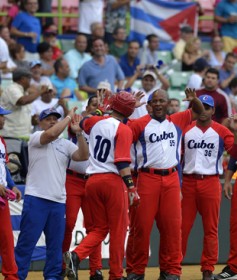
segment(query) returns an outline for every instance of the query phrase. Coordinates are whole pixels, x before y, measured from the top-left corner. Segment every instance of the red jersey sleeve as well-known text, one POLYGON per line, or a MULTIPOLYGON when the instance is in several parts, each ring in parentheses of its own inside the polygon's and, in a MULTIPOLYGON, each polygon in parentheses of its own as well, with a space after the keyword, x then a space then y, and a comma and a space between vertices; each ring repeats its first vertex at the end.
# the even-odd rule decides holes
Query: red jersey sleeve
POLYGON ((186 111, 176 113, 169 116, 168 119, 172 121, 175 125, 179 126, 180 129, 183 130, 190 124, 192 123, 192 116, 191 109, 187 109, 189 110, 184 110, 186 111))
POLYGON ((119 124, 115 138, 114 153, 114 162, 131 162, 130 153, 130 149, 132 144, 132 140, 133 138, 131 129, 128 126, 121 123, 122 124, 119 124))
POLYGON ((232 156, 236 159, 237 159, 237 145, 235 144, 234 143, 234 136, 232 132, 229 129, 222 125, 218 123, 214 122, 212 126, 218 133, 223 140, 224 142, 224 146, 226 151, 232 156))
POLYGON ((151 116, 149 115, 144 115, 146 116, 137 119, 129 120, 128 124, 127 125, 131 128, 133 136, 133 142, 137 142, 141 133, 144 131, 145 127, 149 122, 151 120, 151 116))
POLYGON ((89 135, 92 128, 97 122, 102 120, 106 118, 109 118, 109 115, 108 117, 100 116, 93 116, 91 117, 86 117, 81 121, 80 126, 85 132, 85 133, 89 135))

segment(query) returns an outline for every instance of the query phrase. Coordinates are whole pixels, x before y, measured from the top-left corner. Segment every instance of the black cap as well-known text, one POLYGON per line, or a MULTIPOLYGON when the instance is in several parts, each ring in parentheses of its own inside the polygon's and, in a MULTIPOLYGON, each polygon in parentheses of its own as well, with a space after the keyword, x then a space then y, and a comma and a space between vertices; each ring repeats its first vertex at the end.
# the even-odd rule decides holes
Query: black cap
POLYGON ((203 71, 205 68, 209 67, 209 65, 206 59, 203 58, 199 58, 194 62, 193 66, 193 70, 199 72, 203 71))

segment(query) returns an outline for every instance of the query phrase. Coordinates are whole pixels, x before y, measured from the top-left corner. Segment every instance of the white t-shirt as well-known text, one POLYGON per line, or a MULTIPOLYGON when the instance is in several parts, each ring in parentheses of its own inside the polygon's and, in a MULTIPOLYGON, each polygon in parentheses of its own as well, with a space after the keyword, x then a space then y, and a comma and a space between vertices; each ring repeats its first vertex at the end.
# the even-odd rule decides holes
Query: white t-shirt
POLYGON ((8 110, 12 110, 12 113, 8 115, 5 115, 5 124, 3 129, 1 133, 3 136, 14 137, 28 137, 31 132, 31 104, 23 105, 17 105, 18 100, 25 95, 28 95, 28 92, 24 91, 23 87, 17 83, 13 83, 7 87, 3 92, 1 98, 1 106, 8 110))
POLYGON ((187 87, 188 88, 196 89, 196 90, 201 88, 202 84, 202 80, 203 78, 199 75, 195 73, 191 75, 188 82, 187 87))
POLYGON ((26 183, 25 195, 31 195, 37 197, 42 198, 61 203, 65 203, 66 197, 65 185, 66 175, 66 170, 69 160, 74 152, 78 149, 78 146, 74 144, 70 141, 65 139, 59 138, 49 144, 43 145, 40 144, 40 138, 43 131, 38 131, 31 135, 28 146, 29 156, 29 165, 26 183))
MULTIPOLYGON (((16 65, 11 58, 9 54, 9 51, 7 43, 0 37, 0 63, 3 62, 7 62, 7 68, 12 68, 16 67, 16 65)), ((12 79, 12 73, 10 72, 2 74, 1 73, 1 77, 7 79, 12 79)))
POLYGON ((95 22, 99 22, 102 23, 103 21, 103 9, 104 1, 102 0, 84 0, 82 3, 80 0, 79 9, 80 16, 79 17, 78 28, 79 32, 80 32, 88 34, 91 34, 91 32, 90 28, 91 24, 95 22))

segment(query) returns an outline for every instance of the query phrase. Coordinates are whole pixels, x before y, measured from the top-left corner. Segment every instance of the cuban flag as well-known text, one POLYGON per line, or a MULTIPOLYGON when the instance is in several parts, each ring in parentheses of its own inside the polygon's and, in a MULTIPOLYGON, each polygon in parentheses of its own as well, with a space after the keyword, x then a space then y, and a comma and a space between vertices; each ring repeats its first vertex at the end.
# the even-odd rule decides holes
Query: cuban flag
POLYGON ((131 7, 130 11, 131 15, 130 28, 130 33, 129 40, 138 40, 142 45, 147 35, 152 33, 158 35, 161 41, 169 42, 173 41, 177 41, 179 38, 179 30, 182 25, 190 25, 195 31, 197 28, 197 21, 196 4, 192 2, 191 3, 181 2, 171 2, 159 0, 132 0, 131 3, 131 7))

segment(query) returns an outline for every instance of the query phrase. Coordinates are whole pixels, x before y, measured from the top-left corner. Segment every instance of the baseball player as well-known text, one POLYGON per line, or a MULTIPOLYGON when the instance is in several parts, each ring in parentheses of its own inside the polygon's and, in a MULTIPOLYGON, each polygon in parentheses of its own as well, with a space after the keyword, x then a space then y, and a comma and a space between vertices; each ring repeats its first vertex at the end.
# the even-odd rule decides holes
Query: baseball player
POLYGON ((231 180, 233 175, 236 171, 237 170, 236 159, 235 159, 231 157, 229 161, 228 167, 225 174, 224 193, 226 198, 230 200, 231 200, 231 204, 230 225, 230 248, 229 257, 227 262, 227 266, 224 267, 221 273, 214 275, 214 280, 227 279, 237 279, 237 242, 236 244, 237 236, 237 180, 235 181, 234 188, 233 187, 231 183, 231 180))
POLYGON ((214 99, 208 95, 202 95, 198 97, 203 104, 205 109, 203 113, 199 115, 197 121, 193 123, 185 129, 183 139, 184 154, 183 158, 182 205, 182 248, 183 256, 185 256, 187 245, 188 237, 194 222, 197 212, 201 215, 203 224, 204 233, 203 250, 201 260, 201 269, 203 276, 202 280, 209 280, 213 279, 213 272, 218 256, 218 225, 220 208, 221 194, 221 185, 219 179, 219 175, 223 173, 222 161, 222 157, 224 149, 232 155, 237 158, 237 115, 232 118, 230 122, 230 126, 234 133, 222 125, 212 120, 212 117, 215 111, 214 99))
POLYGON ((84 131, 90 135, 89 150, 90 154, 89 165, 87 172, 90 176, 86 184, 86 198, 90 208, 94 224, 93 228, 77 248, 72 252, 67 252, 64 256, 67 267, 67 274, 70 279, 78 279, 77 274, 77 270, 80 262, 90 254, 104 239, 109 232, 110 234, 110 255, 109 264, 110 268, 109 275, 110 280, 124 279, 122 275, 123 271, 124 245, 128 221, 127 213, 128 207, 127 194, 131 205, 137 205, 139 201, 139 197, 134 186, 129 165, 130 161, 130 149, 132 142, 132 133, 129 127, 121 122, 131 115, 135 108, 136 101, 132 94, 125 92, 120 92, 112 97, 110 107, 113 110, 111 116, 96 116, 84 119, 81 124, 84 131))
MULTIPOLYGON (((136 144, 138 171, 137 187, 141 202, 139 206, 136 210, 134 225, 135 229, 133 241, 133 257, 126 255, 132 259, 132 272, 128 276, 128 280, 143 280, 149 256, 149 247, 150 235, 154 220, 156 220, 160 233, 160 244, 166 244, 167 251, 165 255, 170 255, 166 262, 160 262, 160 270, 166 272, 166 278, 161 279, 173 280, 180 279, 182 254, 181 253, 181 214, 180 191, 180 186, 177 168, 179 162, 181 143, 181 137, 182 131, 197 115, 203 111, 203 105, 192 90, 186 89, 186 100, 192 101, 192 109, 179 113, 167 117, 167 111, 169 103, 168 94, 163 90, 160 89, 153 92, 150 98, 150 104, 152 108, 152 113, 131 122, 130 126, 133 132, 133 140, 136 144)), ((166 259, 166 257, 160 256, 160 260, 166 259)))
POLYGON ((236 171, 237 170, 236 159, 230 156, 230 160, 225 175, 225 182, 223 192, 224 190, 225 197, 231 200, 230 224, 230 250, 229 257, 227 262, 227 266, 224 267, 221 273, 214 275, 214 280, 227 279, 237 279, 237 248, 236 244, 237 234, 237 215, 236 217, 237 211, 237 180, 235 181, 234 188, 234 190, 232 186, 231 181, 233 175, 236 171))
MULTIPOLYGON (((10 213, 8 201, 9 195, 9 188, 17 195, 12 199, 17 199, 19 202, 21 198, 21 193, 15 185, 12 179, 9 171, 6 165, 8 158, 5 141, 1 136, 0 139, 0 170, 1 174, 0 179, 0 219, 1 223, 0 238, 0 255, 2 259, 2 274, 5 279, 14 280, 18 280, 17 271, 17 266, 15 261, 14 250, 14 243, 12 229, 10 213)), ((11 113, 11 111, 6 110, 0 107, 0 130, 3 128, 5 119, 4 116, 11 113)))
POLYGON ((26 279, 33 251, 36 244, 42 232, 45 234, 46 246, 46 261, 44 269, 44 278, 47 279, 61 280, 62 260, 62 248, 65 226, 65 208, 66 192, 65 188, 66 172, 66 168, 70 159, 77 161, 84 161, 88 159, 88 146, 82 134, 79 126, 80 118, 75 115, 76 107, 69 111, 68 115, 63 120, 57 121, 62 116, 54 109, 47 109, 42 111, 39 116, 39 125, 43 131, 38 131, 31 135, 28 145, 29 155, 29 163, 22 216, 20 227, 20 233, 15 251, 16 260, 18 267, 18 276, 20 280, 26 279), (76 145, 69 140, 57 137, 62 133, 69 123, 71 123, 71 128, 74 132, 78 140, 78 145, 76 145))
MULTIPOLYGON (((89 160, 85 161, 77 162, 70 159, 66 173, 67 173, 66 178, 66 222, 64 238, 63 245, 63 253, 69 250, 72 238, 72 232, 75 226, 79 210, 81 208, 84 216, 84 220, 85 226, 87 233, 89 232, 92 225, 93 225, 93 221, 91 221, 89 211, 87 211, 87 207, 85 197, 85 187, 88 176, 86 173, 86 169, 89 164, 89 160)), ((90 255, 89 259, 90 275, 90 280, 102 280, 103 278, 101 270, 102 266, 101 259, 101 245, 98 245, 95 249, 90 255)), ((98 101, 96 96, 91 96, 88 101, 86 109, 83 113, 84 116, 95 112, 98 106, 98 101)), ((72 142, 77 143, 77 138, 75 134, 69 128, 69 138, 72 142)), ((87 141, 89 144, 89 139, 88 135, 83 134, 87 141)), ((64 263, 62 275, 65 275, 65 265, 64 263)))

